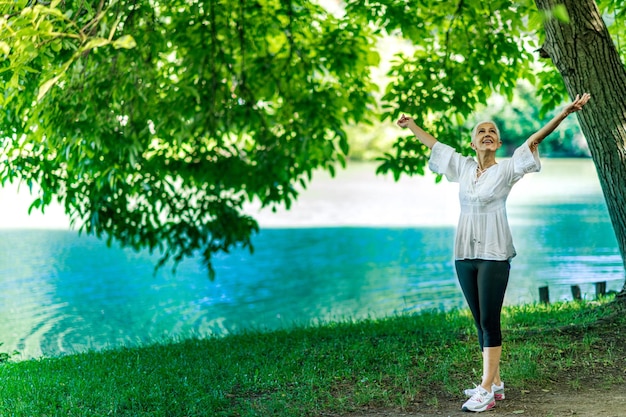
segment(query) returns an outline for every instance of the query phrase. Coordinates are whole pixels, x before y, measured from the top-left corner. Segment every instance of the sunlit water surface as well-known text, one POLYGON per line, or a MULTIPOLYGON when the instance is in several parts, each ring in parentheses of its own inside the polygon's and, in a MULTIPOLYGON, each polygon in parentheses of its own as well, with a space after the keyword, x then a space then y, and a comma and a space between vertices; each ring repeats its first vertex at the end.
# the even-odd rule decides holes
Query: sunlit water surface
MULTIPOLYGON (((217 280, 211 282, 198 259, 186 260, 174 275, 169 268, 153 273, 156 257, 115 247, 107 248, 104 242, 68 230, 26 229, 17 222, 4 221, 0 236, 0 278, 3 290, 0 295, 0 352, 20 351, 16 359, 58 355, 195 336, 222 335, 247 329, 270 329, 368 317, 381 317, 418 312, 427 309, 447 310, 465 306, 453 271, 452 246, 458 210, 456 185, 443 182, 435 184, 433 176, 401 179, 400 183, 374 174, 375 164, 355 164, 332 179, 320 172, 290 211, 259 211, 253 206, 248 210, 258 218, 263 230, 254 238, 255 252, 238 251, 216 257, 217 280)), ((551 300, 571 299, 570 285, 579 284, 586 299, 594 297, 594 282, 605 281, 610 292, 620 290, 624 282, 623 266, 593 165, 589 160, 545 160, 543 173, 526 176, 515 188, 509 200, 509 217, 518 254, 513 263, 506 304, 537 302, 539 286, 549 285, 551 300)))

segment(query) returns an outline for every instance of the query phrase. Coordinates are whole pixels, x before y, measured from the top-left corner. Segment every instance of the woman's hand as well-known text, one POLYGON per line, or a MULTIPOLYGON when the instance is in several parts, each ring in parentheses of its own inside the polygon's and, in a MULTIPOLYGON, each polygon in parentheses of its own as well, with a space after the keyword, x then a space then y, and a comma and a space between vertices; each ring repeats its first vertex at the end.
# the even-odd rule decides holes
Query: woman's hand
POLYGON ((581 110, 586 103, 587 103, 590 98, 590 94, 588 93, 584 93, 581 97, 578 93, 577 95, 573 102, 566 106, 565 110, 567 114, 570 114, 581 110))
POLYGON ((397 122, 396 124, 402 128, 409 128, 420 142, 429 148, 433 149, 432 148, 437 141, 433 136, 426 132, 420 127, 416 125, 414 119, 403 114, 397 122))
POLYGON ((402 128, 406 128, 408 127, 410 122, 414 120, 413 119, 403 114, 397 122, 398 123, 396 124, 402 128))

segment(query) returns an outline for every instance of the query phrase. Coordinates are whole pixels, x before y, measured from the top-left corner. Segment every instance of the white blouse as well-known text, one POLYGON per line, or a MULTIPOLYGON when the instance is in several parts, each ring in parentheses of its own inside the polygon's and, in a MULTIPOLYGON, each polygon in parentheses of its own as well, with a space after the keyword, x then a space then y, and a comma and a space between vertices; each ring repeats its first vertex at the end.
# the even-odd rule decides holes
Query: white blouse
POLYGON ((506 201, 512 187, 518 181, 527 173, 540 171, 541 167, 538 151, 532 152, 526 143, 515 150, 512 158, 502 161, 490 167, 477 178, 477 161, 469 156, 463 156, 448 145, 438 142, 433 146, 428 167, 435 173, 444 174, 449 181, 459 183, 460 217, 456 234, 454 255, 456 259, 509 260, 516 255, 506 213, 506 201))

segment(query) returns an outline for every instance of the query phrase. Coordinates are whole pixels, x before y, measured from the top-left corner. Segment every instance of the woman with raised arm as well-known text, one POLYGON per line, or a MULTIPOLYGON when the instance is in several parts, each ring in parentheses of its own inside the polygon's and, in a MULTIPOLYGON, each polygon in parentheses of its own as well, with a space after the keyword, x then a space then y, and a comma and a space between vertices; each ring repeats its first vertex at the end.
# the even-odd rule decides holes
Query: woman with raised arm
POLYGON ((511 158, 497 162, 495 156, 502 144, 497 126, 491 121, 481 122, 476 125, 471 134, 471 147, 476 151, 476 158, 463 156, 451 147, 442 143, 418 126, 413 119, 404 115, 396 122, 400 127, 410 129, 421 143, 431 149, 429 167, 433 172, 445 175, 450 182, 459 182, 460 214, 454 248, 455 267, 459 283, 474 319, 483 360, 483 372, 481 384, 464 392, 470 398, 461 406, 464 411, 482 412, 494 408, 496 400, 503 400, 505 396, 499 368, 502 349, 501 312, 506 288, 508 283, 511 259, 516 255, 506 213, 506 201, 512 186, 527 173, 540 171, 541 166, 538 153, 538 146, 569 114, 581 110, 590 98, 589 93, 579 95, 549 122, 517 148, 511 158))

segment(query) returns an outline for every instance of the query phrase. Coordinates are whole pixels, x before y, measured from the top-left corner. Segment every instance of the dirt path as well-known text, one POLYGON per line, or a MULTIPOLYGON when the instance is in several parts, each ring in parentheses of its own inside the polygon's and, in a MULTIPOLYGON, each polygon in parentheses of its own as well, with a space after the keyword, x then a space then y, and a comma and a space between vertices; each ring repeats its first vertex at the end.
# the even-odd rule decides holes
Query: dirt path
MULTIPOLYGON (((508 389, 506 400, 497 402, 496 408, 487 412, 475 415, 487 416, 529 417, 626 417, 626 382, 609 388, 591 387, 583 387, 579 390, 553 391, 541 390, 537 392, 522 392, 508 389)), ((447 399, 434 406, 419 405, 412 411, 390 410, 365 410, 359 413, 350 414, 343 417, 467 417, 475 414, 463 412, 459 409, 464 398, 459 397, 459 399, 447 399)))

